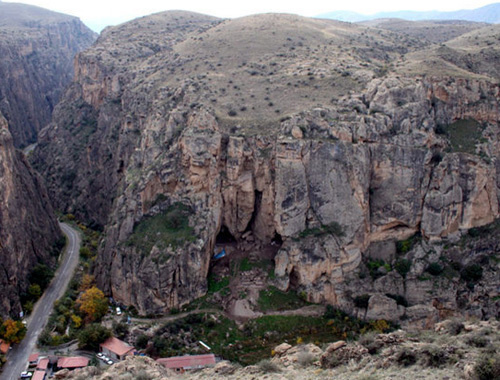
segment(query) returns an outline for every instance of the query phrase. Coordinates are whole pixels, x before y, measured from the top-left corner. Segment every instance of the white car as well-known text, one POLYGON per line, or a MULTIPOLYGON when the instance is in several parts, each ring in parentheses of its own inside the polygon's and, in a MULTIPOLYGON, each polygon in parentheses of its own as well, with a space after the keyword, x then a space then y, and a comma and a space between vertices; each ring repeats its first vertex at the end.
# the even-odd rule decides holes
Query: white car
POLYGON ((96 355, 98 359, 102 359, 106 356, 102 353, 97 353, 97 355, 96 355))
POLYGON ((111 365, 115 363, 111 360, 109 358, 106 362, 105 360, 106 364, 111 365))
POLYGON ((31 373, 33 372, 24 371, 22 373, 21 371, 20 377, 24 379, 27 378, 31 378, 33 374, 31 373))
POLYGON ((121 315, 122 313, 121 309, 119 308, 121 307, 116 307, 116 313, 117 315, 121 315))

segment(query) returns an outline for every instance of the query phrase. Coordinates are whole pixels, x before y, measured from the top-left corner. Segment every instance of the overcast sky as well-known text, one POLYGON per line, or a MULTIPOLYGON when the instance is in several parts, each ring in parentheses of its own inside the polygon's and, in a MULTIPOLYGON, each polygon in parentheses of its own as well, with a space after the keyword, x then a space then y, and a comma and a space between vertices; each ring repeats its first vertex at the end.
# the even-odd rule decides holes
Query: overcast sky
POLYGON ((293 1, 287 0, 250 0, 246 1, 230 0, 187 0, 179 1, 157 0, 138 0, 134 1, 122 0, 28 0, 22 1, 2 0, 6 2, 21 2, 76 16, 94 30, 99 31, 106 25, 113 25, 124 22, 137 17, 165 10, 180 9, 221 17, 238 17, 252 14, 270 12, 279 12, 292 13, 307 16, 312 16, 333 11, 344 10, 353 11, 367 15, 383 11, 410 10, 422 11, 427 10, 449 11, 463 9, 472 9, 496 2, 493 0, 422 0, 409 3, 398 0, 360 0, 338 1, 312 0, 293 1))

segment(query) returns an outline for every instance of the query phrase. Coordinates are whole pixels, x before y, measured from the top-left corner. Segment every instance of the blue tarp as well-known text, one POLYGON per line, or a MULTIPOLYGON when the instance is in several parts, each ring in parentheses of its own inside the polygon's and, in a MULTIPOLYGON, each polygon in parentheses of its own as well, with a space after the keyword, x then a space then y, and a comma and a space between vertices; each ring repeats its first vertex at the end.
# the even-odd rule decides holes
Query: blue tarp
POLYGON ((219 259, 225 256, 226 254, 226 252, 224 248, 222 251, 218 253, 213 256, 214 259, 219 259))

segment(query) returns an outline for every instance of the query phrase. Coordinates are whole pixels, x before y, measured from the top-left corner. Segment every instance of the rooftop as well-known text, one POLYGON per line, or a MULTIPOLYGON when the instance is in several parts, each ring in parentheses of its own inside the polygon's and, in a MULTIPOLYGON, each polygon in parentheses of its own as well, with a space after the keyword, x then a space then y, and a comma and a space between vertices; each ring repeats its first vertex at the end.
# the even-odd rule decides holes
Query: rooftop
POLYGON ((49 359, 47 358, 43 358, 38 362, 37 369, 43 370, 46 370, 49 363, 49 359))
POLYGON ((118 355, 121 356, 135 350, 135 348, 120 340, 114 337, 109 337, 105 342, 100 345, 102 350, 102 348, 104 348, 108 349, 108 350, 113 352, 118 355))
POLYGON ((5 342, 4 341, 0 339, 0 351, 2 354, 6 354, 8 351, 10 347, 10 344, 5 342))
POLYGON ((204 355, 190 355, 174 357, 157 359, 157 362, 163 365, 167 368, 182 368, 186 369, 197 368, 213 365, 215 365, 215 354, 206 354, 204 355))
POLYGON ((78 368, 85 367, 89 364, 89 359, 84 357, 60 357, 57 363, 57 367, 60 368, 78 368))
POLYGON ((44 380, 46 373, 45 371, 36 370, 31 380, 44 380))
POLYGON ((34 362, 38 361, 39 355, 39 353, 32 353, 29 357, 28 361, 31 363, 34 362))

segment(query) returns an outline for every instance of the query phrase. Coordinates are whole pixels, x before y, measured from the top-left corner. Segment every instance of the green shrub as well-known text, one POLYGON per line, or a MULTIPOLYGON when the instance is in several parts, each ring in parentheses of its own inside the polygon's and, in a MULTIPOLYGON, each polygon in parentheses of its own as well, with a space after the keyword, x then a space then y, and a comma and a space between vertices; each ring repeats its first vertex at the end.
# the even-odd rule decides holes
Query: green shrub
POLYGON ((394 269, 404 278, 406 278, 406 276, 409 272, 411 269, 411 261, 407 259, 398 259, 394 265, 394 269))
POLYGON ((321 368, 330 369, 334 368, 342 364, 342 362, 335 352, 332 352, 328 355, 322 355, 320 359, 321 368))
POLYGON ((124 323, 119 323, 113 322, 113 331, 114 335, 120 339, 124 339, 127 336, 128 332, 128 325, 124 323))
POLYGON ((30 284, 38 284, 42 291, 46 289, 52 279, 54 275, 54 271, 46 265, 39 263, 31 271, 28 279, 30 284))
POLYGON ((457 335, 461 333, 463 331, 465 327, 463 323, 457 320, 453 320, 449 322, 446 327, 447 332, 451 335, 457 335))
POLYGON ((471 264, 464 267, 461 272, 460 275, 463 280, 467 282, 474 283, 478 281, 482 278, 483 270, 481 266, 477 264, 471 264))
POLYGON ((143 349, 147 347, 149 340, 149 339, 147 335, 141 334, 136 339, 135 346, 140 349, 143 349))
POLYGON ((493 355, 495 356, 484 355, 479 357, 474 367, 474 373, 477 379, 478 380, 500 380, 500 354, 493 355))
POLYGON ((426 271, 427 272, 432 275, 434 276, 438 276, 439 275, 443 272, 444 268, 437 262, 432 262, 434 263, 431 263, 427 266, 426 271))
POLYGON ((93 256, 92 252, 91 251, 87 246, 82 246, 79 251, 80 257, 84 259, 85 260, 87 260, 93 256))
POLYGON ((396 247, 398 255, 399 254, 405 254, 409 252, 415 245, 417 243, 421 240, 421 235, 418 233, 405 240, 399 241, 396 242, 396 247))
POLYGON ((318 227, 306 229, 299 233, 298 238, 305 238, 309 236, 319 237, 324 235, 329 234, 340 237, 345 236, 341 225, 337 222, 333 222, 327 225, 321 225, 321 227, 318 227))
POLYGON ((387 272, 391 271, 391 266, 383 260, 381 259, 371 260, 370 258, 366 264, 367 267, 369 271, 370 275, 373 279, 377 279, 383 275, 379 270, 379 268, 384 267, 387 272))
POLYGON ((381 348, 382 344, 376 340, 377 334, 373 332, 369 332, 369 333, 364 334, 359 338, 358 342, 367 349, 368 349, 369 353, 372 355, 376 354, 380 348, 381 348))
POLYGON ((398 351, 396 355, 396 359, 397 363, 403 366, 407 367, 416 364, 417 360, 417 355, 414 351, 407 347, 401 347, 398 351))
POLYGON ((431 367, 440 367, 448 362, 449 358, 445 350, 441 347, 433 344, 429 344, 422 348, 421 353, 422 361, 424 365, 431 367))
POLYGON ((281 372, 281 368, 275 363, 268 359, 264 359, 257 363, 257 366, 262 373, 274 373, 281 372))
POLYGON ((297 361, 299 365, 303 367, 307 367, 313 364, 315 360, 315 358, 313 354, 307 351, 302 351, 298 353, 297 357, 297 361))
POLYGON ((99 344, 103 342, 112 335, 110 330, 103 326, 99 324, 90 324, 85 327, 78 335, 78 346, 81 350, 83 348, 93 350, 98 350, 99 344))

